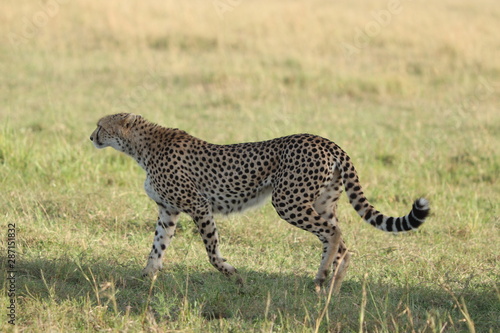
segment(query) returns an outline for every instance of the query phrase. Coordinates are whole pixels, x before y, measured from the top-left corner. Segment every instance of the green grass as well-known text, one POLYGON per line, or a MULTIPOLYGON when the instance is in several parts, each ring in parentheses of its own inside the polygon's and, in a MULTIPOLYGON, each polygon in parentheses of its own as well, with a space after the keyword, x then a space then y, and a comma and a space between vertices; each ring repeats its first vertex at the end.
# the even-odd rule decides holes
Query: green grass
POLYGON ((7 271, 7 223, 16 224, 16 327, 7 324, 8 282, 3 272, 0 277, 1 331, 46 332, 142 331, 225 332, 496 332, 500 330, 500 185, 500 104, 499 9, 495 1, 400 2, 401 11, 375 33, 365 34, 366 43, 347 58, 341 43, 350 43, 375 20, 370 12, 388 9, 388 1, 332 3, 320 1, 233 2, 221 16, 211 2, 130 2, 112 1, 73 1, 62 4, 45 23, 36 25, 36 34, 23 38, 26 27, 48 3, 0 3, 0 23, 4 43, 0 43, 0 208, 2 222, 0 272, 7 271), (224 256, 238 269, 246 283, 242 287, 212 269, 194 225, 187 216, 182 216, 175 238, 167 252, 164 269, 154 281, 140 277, 153 237, 156 208, 141 188, 145 173, 129 158, 112 150, 94 150, 89 138, 99 117, 118 111, 135 112, 165 126, 181 128, 210 142, 221 143, 262 140, 304 131, 328 137, 345 149, 354 161, 369 200, 383 213, 405 215, 414 199, 423 195, 431 200, 432 214, 420 231, 398 236, 381 233, 362 222, 343 197, 338 213, 346 242, 354 258, 339 296, 317 296, 312 281, 320 260, 320 244, 315 237, 280 220, 270 204, 246 213, 217 219, 224 256), (10 43, 15 35, 20 45, 10 43))

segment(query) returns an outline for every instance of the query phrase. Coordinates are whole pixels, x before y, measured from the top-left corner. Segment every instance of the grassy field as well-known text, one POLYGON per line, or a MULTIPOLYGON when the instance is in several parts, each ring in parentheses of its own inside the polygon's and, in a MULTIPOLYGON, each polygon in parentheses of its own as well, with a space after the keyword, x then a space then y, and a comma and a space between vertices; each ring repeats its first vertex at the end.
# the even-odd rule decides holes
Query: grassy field
POLYGON ((495 0, 393 1, 186 1, 47 1, 0 2, 0 212, 2 221, 0 294, 1 332, 244 332, 500 332, 500 56, 500 8, 495 0), (313 278, 319 263, 321 247, 317 239, 279 219, 270 204, 244 214, 217 218, 224 256, 239 270, 246 283, 242 287, 220 275, 208 262, 200 237, 188 216, 182 216, 176 235, 166 255, 165 268, 154 281, 139 276, 152 242, 157 207, 143 192, 144 171, 131 159, 111 149, 97 151, 88 139, 100 116, 117 112, 133 112, 166 126, 180 128, 213 143, 263 140, 294 133, 307 132, 329 137, 352 156, 369 199, 380 211, 397 216, 408 213, 412 201, 421 195, 431 200, 432 214, 418 232, 397 236, 381 233, 360 220, 344 196, 339 206, 341 226, 353 260, 340 294, 329 299, 314 292, 313 278), (15 326, 8 323, 10 300, 15 300, 15 326))

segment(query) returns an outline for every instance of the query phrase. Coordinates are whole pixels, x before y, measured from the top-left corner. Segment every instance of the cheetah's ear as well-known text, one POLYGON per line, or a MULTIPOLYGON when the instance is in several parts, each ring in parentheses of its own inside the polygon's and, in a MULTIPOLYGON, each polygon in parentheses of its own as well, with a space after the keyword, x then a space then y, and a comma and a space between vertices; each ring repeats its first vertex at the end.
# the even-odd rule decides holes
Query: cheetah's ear
POLYGON ((131 114, 126 115, 122 122, 122 126, 127 129, 129 129, 133 127, 137 121, 137 120, 141 118, 141 117, 142 116, 133 114, 129 113, 131 114))
POLYGON ((133 114, 126 114, 122 120, 120 121, 119 126, 118 132, 122 137, 126 137, 128 136, 131 129, 137 124, 138 120, 142 118, 141 116, 133 114))

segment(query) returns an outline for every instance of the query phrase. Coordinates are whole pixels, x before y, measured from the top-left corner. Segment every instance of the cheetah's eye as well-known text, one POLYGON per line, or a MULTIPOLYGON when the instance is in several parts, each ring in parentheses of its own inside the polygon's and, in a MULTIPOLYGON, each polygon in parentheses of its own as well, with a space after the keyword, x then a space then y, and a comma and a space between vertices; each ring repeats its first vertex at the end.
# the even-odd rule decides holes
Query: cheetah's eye
POLYGON ((102 126, 98 126, 98 133, 102 131, 103 132, 106 134, 109 134, 108 130, 107 132, 106 129, 102 126))

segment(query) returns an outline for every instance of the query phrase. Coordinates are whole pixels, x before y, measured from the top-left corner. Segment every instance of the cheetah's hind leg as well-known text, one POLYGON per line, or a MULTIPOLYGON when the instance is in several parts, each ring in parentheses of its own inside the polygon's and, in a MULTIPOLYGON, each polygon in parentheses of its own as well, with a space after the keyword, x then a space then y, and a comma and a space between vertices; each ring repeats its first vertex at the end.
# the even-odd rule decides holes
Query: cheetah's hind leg
POLYGON ((333 283, 333 293, 337 295, 340 291, 341 286, 346 273, 349 266, 350 258, 351 256, 343 240, 340 240, 338 251, 333 263, 333 272, 332 279, 329 284, 333 283))

